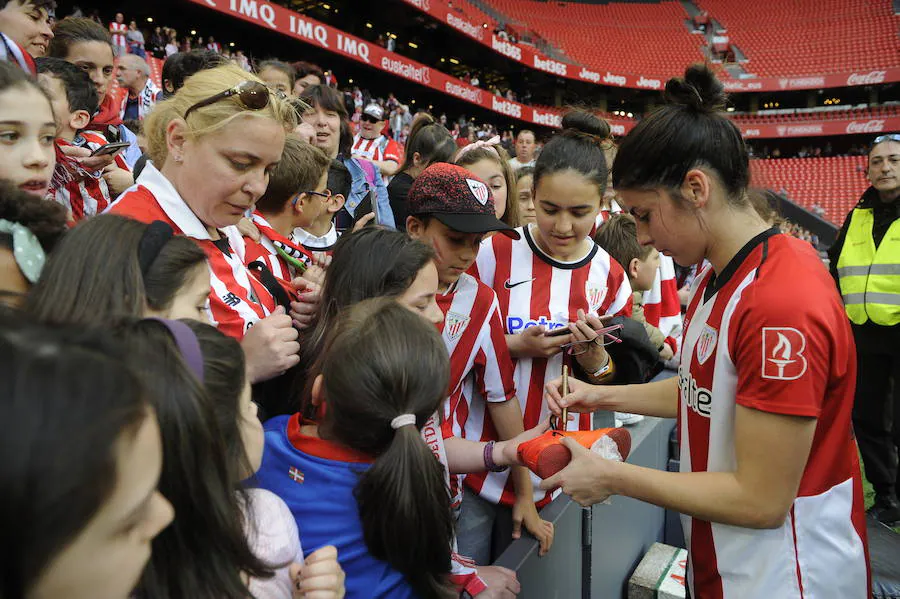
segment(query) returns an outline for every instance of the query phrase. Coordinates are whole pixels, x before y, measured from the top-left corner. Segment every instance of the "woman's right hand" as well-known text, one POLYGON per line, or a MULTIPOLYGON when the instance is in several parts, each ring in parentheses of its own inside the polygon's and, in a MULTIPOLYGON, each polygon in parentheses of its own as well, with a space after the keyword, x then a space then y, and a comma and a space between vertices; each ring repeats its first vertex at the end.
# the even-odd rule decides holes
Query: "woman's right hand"
POLYGON ((252 384, 270 379, 284 372, 298 363, 300 346, 298 341, 299 333, 292 325, 291 317, 286 314, 283 307, 279 306, 271 315, 255 323, 246 333, 241 343, 246 357, 248 377, 252 384))
POLYGON ((115 155, 108 154, 95 156, 91 156, 91 150, 85 147, 71 146, 61 146, 60 151, 65 155, 72 157, 82 166, 87 170, 92 171, 101 171, 113 163, 115 159, 115 155))
POLYGON ((609 410, 618 410, 618 395, 622 387, 603 385, 593 385, 568 376, 569 393, 563 398, 562 393, 562 378, 557 378, 546 384, 545 389, 545 394, 548 406, 552 413, 559 416, 563 407, 567 408, 570 412, 587 413, 600 409, 609 410))

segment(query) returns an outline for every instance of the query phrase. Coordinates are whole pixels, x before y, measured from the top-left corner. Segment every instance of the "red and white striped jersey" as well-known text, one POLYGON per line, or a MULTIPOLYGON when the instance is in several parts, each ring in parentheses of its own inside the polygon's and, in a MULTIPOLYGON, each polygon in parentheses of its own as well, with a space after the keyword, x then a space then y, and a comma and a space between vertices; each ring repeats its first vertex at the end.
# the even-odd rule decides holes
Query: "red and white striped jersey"
POLYGON ((109 28, 111 32, 112 44, 115 46, 126 47, 127 43, 125 34, 129 27, 124 23, 118 23, 114 21, 110 23, 109 28))
POLYGON ((674 263, 671 257, 660 254, 660 264, 651 289, 643 294, 644 315, 647 322, 661 331, 666 338, 666 342, 671 348, 673 352, 677 352, 682 333, 682 325, 681 306, 678 293, 674 263))
POLYGON ((294 268, 277 250, 275 244, 278 243, 282 249, 300 262, 308 266, 314 262, 311 252, 299 244, 284 236, 274 229, 262 214, 255 209, 250 218, 260 232, 261 238, 259 243, 247 237, 243 238, 246 246, 245 253, 245 265, 258 260, 264 263, 275 276, 284 281, 291 281, 297 274, 294 268))
POLYGON ((220 229, 221 239, 212 241, 206 228, 180 196, 172 184, 149 161, 142 172, 139 183, 128 190, 110 207, 109 212, 126 216, 148 223, 159 219, 171 225, 176 233, 192 238, 206 253, 209 263, 211 282, 209 313, 212 324, 225 334, 240 340, 251 326, 271 313, 275 306, 275 301, 265 287, 251 275, 244 263, 244 241, 236 226, 231 226, 220 229))
POLYGON ((679 424, 682 472, 731 472, 737 470, 734 433, 736 404, 769 413, 817 418, 816 432, 796 497, 784 523, 776 529, 763 530, 743 528, 681 516, 689 553, 689 581, 692 596, 707 598, 792 597, 834 597, 862 599, 870 596, 865 518, 858 456, 851 425, 856 369, 854 340, 833 281, 810 245, 770 229, 747 244, 724 271, 725 279, 714 281, 712 268, 706 267, 694 283, 687 313, 679 376, 680 390, 679 424))
MULTIPOLYGON (((439 294, 436 299, 445 319, 438 325, 450 356, 450 374, 449 395, 444 404, 442 425, 445 437, 456 436, 476 441, 500 440, 488 413, 486 402, 504 402, 515 397, 514 370, 506 342, 502 319, 495 293, 488 287, 465 272, 446 294, 439 294)), ((468 474, 468 484, 478 491, 482 485, 486 473, 468 474)), ((451 479, 451 490, 460 500, 462 476, 451 479)))
POLYGON ((382 161, 391 160, 402 164, 403 158, 403 152, 397 142, 383 135, 375 139, 366 139, 357 134, 354 138, 353 146, 351 153, 353 157, 365 159, 371 161, 382 161))
MULTIPOLYGON (((587 254, 577 261, 565 263, 554 260, 545 254, 533 239, 530 226, 518 228, 522 239, 514 240, 504 235, 495 235, 483 242, 472 273, 496 292, 506 334, 517 334, 532 326, 542 325, 550 329, 562 327, 576 320, 579 308, 598 315, 632 315, 632 292, 624 270, 605 250, 593 243, 587 254)), ((549 359, 523 358, 514 360, 516 391, 522 407, 525 429, 533 427, 550 414, 543 397, 544 384, 561 375, 564 359, 568 362, 570 358, 560 353, 549 359)), ((488 473, 481 494, 484 498, 512 506, 514 495, 507 473, 488 473)), ((568 423, 569 430, 584 430, 589 428, 589 415, 582 415, 581 419, 568 423)), ((535 500, 541 506, 550 500, 550 494, 536 489, 535 500)), ((532 474, 536 484, 540 481, 532 474)))
MULTIPOLYGON (((72 221, 76 223, 101 213, 112 203, 111 193, 105 180, 100 172, 89 172, 76 162, 61 152, 60 148, 76 145, 94 150, 108 143, 102 134, 91 131, 84 131, 79 134, 81 143, 74 144, 60 138, 55 139, 57 160, 47 197, 65 206, 68 210, 72 221)), ((114 162, 118 168, 131 172, 121 153, 115 156, 114 162)))
MULTIPOLYGON (((450 580, 460 591, 467 590, 471 596, 475 596, 486 588, 483 581, 478 577, 474 563, 471 559, 461 556, 457 553, 457 542, 454 535, 451 545, 451 565, 450 580)), ((444 441, 447 436, 443 431, 440 416, 437 412, 425 423, 420 432, 422 438, 442 466, 445 482, 449 489, 453 476, 449 472, 449 466, 444 441)), ((459 507, 461 500, 461 493, 454 495, 451 491, 451 507, 455 509, 459 507)))

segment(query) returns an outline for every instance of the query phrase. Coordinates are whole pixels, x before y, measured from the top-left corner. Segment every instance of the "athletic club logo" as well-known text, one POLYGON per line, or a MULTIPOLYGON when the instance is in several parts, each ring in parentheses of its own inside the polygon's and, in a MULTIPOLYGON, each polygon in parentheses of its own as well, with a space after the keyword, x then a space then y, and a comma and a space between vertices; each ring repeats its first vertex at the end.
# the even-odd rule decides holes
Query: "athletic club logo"
POLYGON ((699 364, 703 365, 714 352, 717 345, 718 330, 708 325, 706 325, 701 333, 697 343, 697 357, 699 364))
POLYGON ((481 205, 486 205, 491 196, 491 193, 485 184, 479 181, 467 178, 466 181, 470 190, 481 205))
POLYGON ((288 471, 289 476, 294 482, 299 483, 303 483, 305 479, 305 475, 298 468, 291 466, 288 471))
POLYGON ((461 335, 470 321, 470 317, 451 312, 449 312, 446 318, 444 331, 449 340, 454 341, 461 335))
POLYGON ((803 354, 806 348, 806 340, 804 334, 794 328, 786 327, 764 327, 762 331, 762 374, 763 378, 788 381, 798 379, 805 374, 808 366, 807 360, 803 354))
POLYGON ((590 285, 588 285, 586 290, 588 302, 591 311, 598 312, 606 296, 608 290, 606 287, 600 288, 590 285))

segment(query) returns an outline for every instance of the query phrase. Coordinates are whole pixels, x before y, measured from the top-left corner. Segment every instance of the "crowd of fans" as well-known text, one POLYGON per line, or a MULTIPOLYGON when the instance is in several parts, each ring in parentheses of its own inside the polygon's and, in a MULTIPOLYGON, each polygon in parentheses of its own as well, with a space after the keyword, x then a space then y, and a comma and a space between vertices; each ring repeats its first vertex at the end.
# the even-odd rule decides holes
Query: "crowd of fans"
MULTIPOLYGON (((586 505, 620 493, 740 530, 741 539, 721 538, 722 543, 775 543, 756 529, 786 527, 798 487, 824 489, 820 474, 860 483, 849 461, 822 466, 817 460, 855 453, 849 418, 853 382, 839 372, 821 374, 843 408, 814 418, 823 400, 820 387, 785 385, 784 369, 759 373, 759 333, 785 285, 806 276, 793 298, 803 319, 835 314, 831 336, 812 339, 803 358, 817 368, 848 348, 849 328, 830 278, 813 253, 773 227, 778 219, 749 188, 749 155, 734 125, 715 107, 724 106, 723 88, 709 69, 697 65, 672 82, 669 103, 616 146, 608 123, 583 109, 567 112, 560 131, 540 145, 533 131, 499 132, 491 125, 433 115, 393 96, 375 99, 359 87, 340 88, 332 73, 310 64, 250 60, 239 51, 159 27, 146 39, 120 12, 108 23, 73 15, 51 24, 52 0, 11 0, 0 7, 4 59, 0 65, 0 318, 0 422, 5 423, 0 521, 4 545, 17 549, 4 566, 1 596, 138 598, 211 597, 506 598, 521 590, 514 572, 491 565, 513 540, 530 533, 545 555, 554 545, 554 527, 538 512, 562 491, 586 505), (604 436, 620 459, 627 450, 620 430, 647 415, 673 417, 680 408, 678 378, 649 384, 656 374, 685 362, 682 371, 734 410, 770 403, 737 421, 735 436, 753 434, 788 466, 776 473, 767 454, 737 452, 757 484, 711 467, 702 486, 689 474, 641 472, 589 452, 604 436), (717 340, 684 331, 674 260, 697 266, 688 314, 719 328, 700 300, 706 290, 736 298, 751 283, 747 312, 729 334, 751 349, 708 361, 717 340), (713 366, 722 360, 746 382, 747 396, 715 386, 713 366), (565 445, 569 468, 548 474, 524 447, 556 452, 565 445), (592 433, 589 412, 613 410, 617 427, 592 433), (161 90, 148 78, 147 55, 165 56, 161 90)), ((868 559, 850 542, 816 549, 817 560, 856 568, 821 568, 826 575, 803 584, 858 590, 868 559)), ((861 503, 853 503, 853 519, 818 495, 825 508, 806 507, 814 523, 858 540, 861 503)), ((710 407, 698 399, 687 411, 690 449, 736 455, 734 445, 709 448, 710 407)), ((697 578, 721 587, 725 568, 697 578)), ((791 236, 812 241, 807 231, 782 223, 791 236)), ((784 573, 756 566, 778 586, 784 573)))

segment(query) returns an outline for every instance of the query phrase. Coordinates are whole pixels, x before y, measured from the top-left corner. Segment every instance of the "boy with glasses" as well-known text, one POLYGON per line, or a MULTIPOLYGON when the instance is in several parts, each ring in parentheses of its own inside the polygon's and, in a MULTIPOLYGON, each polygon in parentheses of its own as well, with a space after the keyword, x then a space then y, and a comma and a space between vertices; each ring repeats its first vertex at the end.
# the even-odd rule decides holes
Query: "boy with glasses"
POLYGON ((281 160, 270 174, 267 190, 257 202, 251 218, 262 236, 258 243, 245 236, 245 263, 249 265, 255 261, 262 261, 275 276, 284 281, 290 281, 304 272, 313 261, 311 249, 304 247, 305 240, 326 237, 334 228, 333 217, 343 203, 340 196, 335 196, 327 189, 328 171, 331 162, 321 150, 293 136, 287 136, 281 160))

